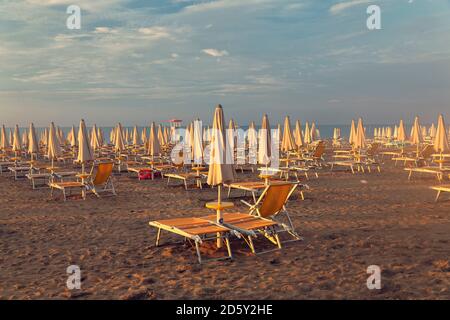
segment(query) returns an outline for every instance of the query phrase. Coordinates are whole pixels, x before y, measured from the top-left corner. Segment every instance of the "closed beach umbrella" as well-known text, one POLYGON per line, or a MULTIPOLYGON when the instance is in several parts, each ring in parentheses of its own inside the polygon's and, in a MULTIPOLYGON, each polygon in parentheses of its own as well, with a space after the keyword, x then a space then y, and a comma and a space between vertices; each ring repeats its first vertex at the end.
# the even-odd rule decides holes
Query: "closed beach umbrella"
POLYGON ((264 114, 262 121, 261 129, 259 130, 258 159, 258 164, 262 164, 267 166, 270 162, 271 154, 271 137, 270 126, 267 114, 264 114))
POLYGON ((285 117, 284 125, 284 129, 282 138, 281 149, 282 151, 287 152, 296 149, 296 145, 295 144, 293 135, 291 130, 291 126, 289 116, 285 117))
POLYGON ((406 132, 403 120, 400 120, 399 127, 398 125, 397 137, 397 141, 404 142, 405 142, 407 138, 406 133, 406 132))
POLYGON ((95 151, 96 150, 99 148, 100 148, 100 143, 98 137, 98 133, 97 129, 96 124, 94 124, 91 131, 90 142, 91 149, 95 151))
POLYGON ((446 128, 443 116, 444 115, 440 114, 438 120, 438 124, 435 136, 433 143, 435 151, 441 153, 441 154, 448 151, 449 149, 448 136, 447 138, 446 128))
POLYGON ((229 152, 230 153, 226 153, 231 157, 228 159, 230 163, 234 163, 235 150, 236 146, 235 135, 235 124, 232 118, 229 122, 228 128, 226 131, 226 136, 227 134, 226 141, 227 143, 226 147, 228 148, 229 152))
POLYGON ((256 164, 257 162, 257 156, 258 140, 258 136, 257 131, 256 131, 254 122, 252 121, 249 126, 247 137, 248 142, 249 156, 249 163, 252 164, 256 164))
POLYGON ((78 146, 79 144, 78 152, 77 161, 81 163, 82 165, 82 172, 84 173, 85 169, 84 168, 85 163, 88 161, 92 161, 94 160, 94 156, 91 147, 87 132, 86 126, 84 121, 83 118, 80 122, 80 125, 78 135, 78 146))
POLYGON ((22 148, 20 134, 18 125, 16 124, 14 131, 13 138, 12 150, 16 152, 16 153, 21 151, 22 148))
POLYGON ((2 126, 1 135, 1 149, 4 150, 8 149, 10 146, 8 138, 6 133, 6 129, 4 125, 2 126))
POLYGON ((421 129, 420 130, 419 118, 420 117, 416 116, 414 122, 413 127, 412 125, 411 135, 410 139, 411 143, 418 145, 421 143, 423 139, 421 129))
POLYGON ((147 143, 147 131, 145 127, 144 127, 141 132, 141 139, 143 144, 146 145, 147 143))
MULTIPOLYGON (((226 141, 227 137, 225 133, 224 116, 222 106, 218 105, 215 110, 214 114, 210 150, 210 160, 207 183, 212 186, 218 186, 218 203, 216 211, 217 215, 217 223, 223 224, 222 212, 220 207, 221 203, 221 184, 233 182, 235 178, 235 172, 232 164, 226 163, 226 159, 231 159, 227 154, 226 141)), ((221 247, 222 243, 221 238, 217 238, 217 246, 221 247)))
POLYGON ((37 138, 35 128, 33 123, 31 123, 30 126, 29 131, 29 135, 28 152, 31 156, 31 160, 33 160, 33 154, 37 155, 39 151, 38 141, 37 138))
POLYGON ((303 140, 301 126, 299 119, 298 121, 297 119, 294 132, 294 137, 295 143, 297 146, 297 148, 301 148, 303 145, 303 140))
POLYGON ((194 129, 193 131, 194 141, 192 149, 194 163, 200 165, 202 164, 203 160, 203 150, 202 127, 201 122, 200 120, 196 120, 195 122, 194 120, 194 129))
POLYGON ((315 141, 317 138, 316 125, 314 121, 311 126, 311 130, 310 128, 311 133, 310 134, 311 138, 311 142, 315 141))
POLYGON ((133 133, 133 145, 136 147, 140 145, 141 144, 141 140, 139 135, 137 126, 134 126, 133 133))
POLYGON ((123 130, 121 123, 119 123, 116 128, 114 136, 115 139, 114 144, 115 151, 118 153, 122 152, 125 148, 125 146, 123 134, 124 131, 123 130))
MULTIPOLYGON (((157 131, 157 135, 160 145, 163 146, 166 144, 164 137, 164 136, 161 124, 159 124, 158 127, 157 131)), ((193 125, 192 123, 191 129, 193 129, 193 125)), ((193 133, 193 132, 194 131, 190 132, 193 133)))
POLYGON ((433 140, 436 135, 436 128, 433 122, 429 130, 429 135, 428 133, 429 137, 431 137, 433 140))
POLYGON ((70 133, 70 137, 69 142, 71 147, 73 148, 77 146, 77 137, 75 128, 72 124, 72 127, 70 133))
POLYGON ((312 142, 310 129, 309 124, 309 122, 307 122, 305 123, 304 136, 304 142, 307 146, 308 145, 312 142))
POLYGON ((55 126, 53 122, 52 122, 50 126, 50 128, 48 136, 47 151, 47 155, 51 161, 51 166, 53 169, 54 165, 54 159, 58 158, 61 154, 61 148, 58 140, 55 126))
POLYGON ((361 149, 366 147, 366 142, 364 129, 363 122, 362 118, 359 118, 356 132, 356 136, 354 144, 354 147, 358 149, 361 149))
POLYGON ((27 130, 25 129, 22 134, 22 144, 23 148, 27 149, 29 142, 29 140, 28 135, 29 137, 27 130))
POLYGON ((166 125, 163 130, 164 140, 166 144, 166 145, 170 144, 170 132, 168 127, 166 125))
POLYGON ((353 145, 354 143, 355 145, 356 137, 356 132, 355 121, 352 119, 349 138, 349 143, 353 145))
POLYGON ((155 124, 153 121, 150 128, 149 144, 148 147, 148 154, 153 158, 161 153, 160 148, 160 144, 156 131, 155 124))

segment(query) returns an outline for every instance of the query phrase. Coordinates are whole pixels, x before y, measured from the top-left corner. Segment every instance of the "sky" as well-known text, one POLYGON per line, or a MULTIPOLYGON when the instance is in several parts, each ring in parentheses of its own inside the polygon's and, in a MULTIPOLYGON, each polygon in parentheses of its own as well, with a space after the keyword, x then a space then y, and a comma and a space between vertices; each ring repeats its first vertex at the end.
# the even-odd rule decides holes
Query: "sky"
POLYGON ((345 1, 309 0, 212 0, 205 1, 165 0, 0 0, 0 124, 25 126, 31 121, 41 127, 52 121, 62 126, 76 125, 82 117, 89 123, 107 127, 120 121, 125 125, 147 125, 151 121, 162 122, 172 118, 180 118, 186 122, 196 118, 210 123, 215 105, 222 103, 226 118, 232 117, 242 126, 253 120, 260 122, 263 113, 268 113, 271 123, 281 122, 284 116, 325 125, 350 123, 351 118, 362 116, 367 124, 393 123, 402 117, 409 124, 417 113, 425 124, 434 121, 440 112, 450 118, 450 0, 349 0, 345 1), (73 3, 81 8, 81 30, 71 30, 66 27, 67 7, 73 3), (381 30, 368 30, 366 8, 373 3, 381 8, 381 30))

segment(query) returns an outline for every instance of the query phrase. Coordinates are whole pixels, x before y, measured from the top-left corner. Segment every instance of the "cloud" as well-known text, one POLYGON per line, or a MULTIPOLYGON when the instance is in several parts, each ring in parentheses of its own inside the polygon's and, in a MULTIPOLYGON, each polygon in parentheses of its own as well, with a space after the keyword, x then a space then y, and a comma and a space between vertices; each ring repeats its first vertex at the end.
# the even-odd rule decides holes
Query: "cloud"
POLYGON ((341 2, 331 6, 329 10, 330 13, 334 15, 338 14, 350 8, 358 5, 370 3, 372 1, 370 0, 349 0, 351 1, 347 1, 341 2))
POLYGON ((96 27, 94 33, 103 34, 117 33, 118 31, 114 29, 112 29, 108 27, 96 27))
POLYGON ((230 54, 225 50, 220 50, 209 48, 211 49, 203 49, 202 52, 206 54, 211 56, 216 57, 228 56, 230 54))
POLYGON ((265 4, 275 2, 280 0, 221 0, 216 1, 200 2, 189 5, 184 8, 184 12, 192 13, 209 11, 212 10, 222 10, 231 8, 247 6, 251 6, 256 7, 265 4))
POLYGON ((156 26, 152 27, 138 28, 138 32, 142 34, 150 37, 155 39, 170 38, 171 34, 168 28, 164 27, 156 26))
POLYGON ((93 12, 97 12, 102 11, 106 9, 110 9, 126 3, 128 0, 79 0, 76 1, 72 0, 26 0, 25 2, 32 5, 39 6, 45 6, 49 7, 54 6, 60 6, 67 5, 65 6, 73 5, 77 5, 82 9, 80 10, 85 10, 93 12))

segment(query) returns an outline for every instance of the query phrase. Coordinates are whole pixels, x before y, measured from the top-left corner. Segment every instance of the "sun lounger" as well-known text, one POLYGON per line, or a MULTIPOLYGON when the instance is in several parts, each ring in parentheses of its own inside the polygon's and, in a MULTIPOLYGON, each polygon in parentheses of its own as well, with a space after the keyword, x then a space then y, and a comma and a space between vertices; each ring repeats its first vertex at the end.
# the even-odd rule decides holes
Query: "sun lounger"
POLYGON ((29 166, 14 166, 12 167, 8 167, 9 171, 11 171, 14 176, 15 181, 16 180, 18 180, 21 178, 25 178, 27 173, 30 173, 32 170, 33 169, 29 166))
POLYGON ((437 196, 436 194, 435 202, 437 202, 438 201, 440 196, 442 192, 445 192, 450 193, 450 185, 438 185, 440 186, 435 186, 429 187, 432 189, 437 191, 437 196))
POLYGON ((15 162, 7 161, 1 161, 0 164, 0 175, 4 172, 9 172, 9 167, 15 166, 16 164, 15 162))
POLYGON ((427 166, 429 167, 420 167, 404 168, 404 170, 409 172, 408 179, 409 180, 411 180, 413 172, 418 173, 422 173, 435 175, 438 180, 442 182, 444 174, 449 173, 450 173, 450 168, 448 167, 441 168, 437 167, 427 166))
MULTIPOLYGON (((223 213, 223 222, 225 226, 231 229, 235 229, 240 233, 252 252, 257 253, 252 239, 251 232, 257 232, 261 234, 278 247, 276 248, 281 250, 281 241, 278 235, 282 232, 288 232, 294 239, 289 241, 296 241, 302 239, 296 232, 289 214, 286 209, 286 205, 290 197, 297 187, 298 183, 283 182, 266 186, 259 198, 253 205, 241 200, 244 203, 249 206, 249 213, 243 213, 239 212, 235 213, 223 213), (285 221, 281 220, 283 215, 285 221)), ((214 222, 217 215, 210 215, 204 218, 214 222)), ((273 251, 268 249, 266 252, 273 251)))
POLYGON ((227 256, 215 259, 206 259, 209 260, 214 260, 232 258, 232 254, 228 236, 230 229, 224 226, 219 225, 211 221, 199 218, 190 217, 188 218, 180 218, 151 221, 150 220, 149 225, 158 229, 156 239, 156 246, 159 245, 162 230, 163 230, 182 236, 192 244, 194 244, 199 264, 203 261, 200 250, 200 246, 203 242, 217 240, 219 234, 220 238, 224 239, 227 249, 227 256))
POLYGON ((30 174, 26 174, 26 176, 30 181, 33 189, 37 189, 41 187, 48 187, 48 185, 51 179, 52 175, 49 173, 28 173, 30 174))
POLYGON ((196 172, 191 172, 193 173, 167 173, 163 175, 168 179, 167 182, 168 187, 171 179, 174 179, 183 181, 184 186, 185 190, 188 190, 188 180, 194 180, 196 186, 202 189, 202 182, 201 180, 203 176, 204 178, 204 173, 197 174, 196 172))

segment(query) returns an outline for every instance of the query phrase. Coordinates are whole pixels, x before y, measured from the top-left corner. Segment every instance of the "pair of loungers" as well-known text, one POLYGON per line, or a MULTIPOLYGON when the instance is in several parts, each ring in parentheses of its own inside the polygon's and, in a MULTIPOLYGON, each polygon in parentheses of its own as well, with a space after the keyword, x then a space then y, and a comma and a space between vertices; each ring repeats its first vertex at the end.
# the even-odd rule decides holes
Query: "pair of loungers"
POLYGON ((290 241, 302 240, 296 232, 286 208, 287 201, 298 185, 298 183, 285 182, 278 184, 268 185, 262 193, 258 200, 253 205, 246 203, 249 207, 249 213, 236 212, 232 213, 223 213, 223 223, 216 222, 216 215, 210 215, 202 217, 193 217, 158 220, 149 222, 150 226, 157 228, 156 245, 159 245, 161 234, 163 230, 183 237, 195 247, 199 263, 203 262, 200 250, 200 245, 207 241, 220 239, 224 240, 227 250, 227 255, 217 259, 232 258, 232 254, 229 239, 230 235, 234 235, 244 240, 249 247, 252 253, 256 253, 255 247, 253 239, 258 234, 263 236, 276 246, 275 250, 280 249, 282 245, 279 235, 282 232, 286 232, 294 238, 290 241))
POLYGON ((116 196, 116 194, 112 178, 113 162, 103 162, 93 166, 91 172, 88 174, 80 174, 76 176, 82 181, 50 182, 49 185, 51 189, 51 195, 53 198, 53 190, 60 190, 63 194, 64 201, 66 201, 68 195, 70 195, 72 190, 76 189, 81 191, 82 198, 86 199, 86 190, 94 193, 97 197, 106 192, 116 196))

